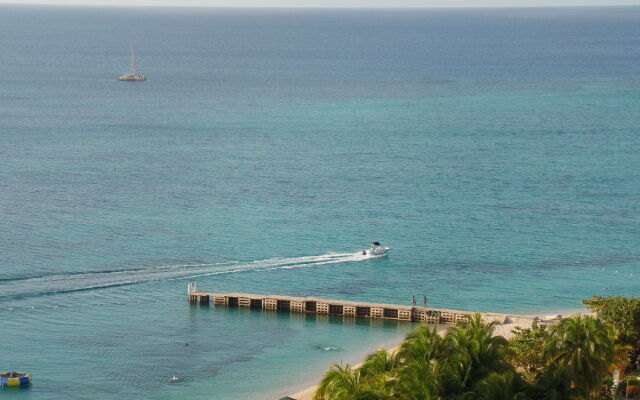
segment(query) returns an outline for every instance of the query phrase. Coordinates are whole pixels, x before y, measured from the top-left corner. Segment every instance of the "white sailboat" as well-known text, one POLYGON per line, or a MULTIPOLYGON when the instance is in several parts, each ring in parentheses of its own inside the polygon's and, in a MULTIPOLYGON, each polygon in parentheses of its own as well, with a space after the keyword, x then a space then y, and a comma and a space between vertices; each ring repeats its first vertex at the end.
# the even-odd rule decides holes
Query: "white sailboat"
POLYGON ((136 67, 136 63, 135 46, 133 42, 131 44, 131 72, 125 74, 116 80, 123 81, 145 81, 147 78, 143 75, 138 75, 136 67))

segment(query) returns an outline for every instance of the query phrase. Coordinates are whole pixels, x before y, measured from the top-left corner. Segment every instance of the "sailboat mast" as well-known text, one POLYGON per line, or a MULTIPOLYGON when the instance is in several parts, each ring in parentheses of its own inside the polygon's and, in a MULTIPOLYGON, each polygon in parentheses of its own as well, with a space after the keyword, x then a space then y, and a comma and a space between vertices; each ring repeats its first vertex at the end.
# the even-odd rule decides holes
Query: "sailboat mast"
POLYGON ((135 76, 136 72, 136 65, 135 50, 135 46, 133 42, 131 42, 131 58, 132 56, 131 62, 131 66, 132 72, 135 76))
POLYGON ((135 48, 135 43, 130 41, 131 59, 131 67, 130 72, 124 73, 126 74, 116 79, 122 81, 145 81, 146 77, 143 75, 141 76, 137 74, 137 64, 135 48))

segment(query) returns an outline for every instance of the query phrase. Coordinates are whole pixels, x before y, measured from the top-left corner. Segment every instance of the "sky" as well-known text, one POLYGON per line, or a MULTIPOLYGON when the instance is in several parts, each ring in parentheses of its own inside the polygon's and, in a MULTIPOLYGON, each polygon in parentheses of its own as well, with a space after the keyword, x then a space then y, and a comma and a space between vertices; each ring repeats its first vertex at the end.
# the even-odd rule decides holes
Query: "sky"
POLYGON ((640 6, 640 0, 0 0, 0 3, 29 4, 50 4, 112 6, 157 6, 200 7, 300 7, 353 8, 410 8, 433 7, 516 7, 557 6, 597 6, 630 5, 640 6))

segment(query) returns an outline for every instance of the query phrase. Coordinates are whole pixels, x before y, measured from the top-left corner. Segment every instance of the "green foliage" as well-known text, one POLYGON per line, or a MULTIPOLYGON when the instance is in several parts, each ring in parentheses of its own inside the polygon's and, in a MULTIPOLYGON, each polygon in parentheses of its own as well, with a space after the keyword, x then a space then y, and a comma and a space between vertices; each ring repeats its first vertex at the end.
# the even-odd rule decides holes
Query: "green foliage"
POLYGON ((431 328, 427 325, 422 325, 410 333, 409 333, 400 347, 398 357, 406 361, 421 363, 425 363, 429 360, 442 358, 445 354, 444 340, 438 333, 436 327, 431 328))
POLYGON ((422 363, 409 362, 402 366, 399 376, 399 385, 398 392, 400 396, 397 398, 405 400, 425 400, 440 399, 439 395, 442 390, 443 377, 446 375, 446 362, 436 359, 432 359, 422 363))
POLYGON ((525 400, 529 399, 528 394, 528 386, 520 375, 512 371, 503 374, 493 373, 489 375, 477 384, 474 391, 477 395, 477 398, 481 400, 525 400))
POLYGON ((618 343, 622 345, 630 346, 629 357, 632 364, 638 366, 640 351, 640 298, 619 296, 615 297, 605 297, 595 296, 590 300, 581 300, 587 307, 598 314, 598 318, 615 329, 618 339, 618 343))
POLYGON ((395 370, 396 363, 396 359, 395 355, 391 354, 385 350, 381 349, 369 355, 363 364, 360 368, 360 370, 364 378, 365 377, 385 373, 391 372, 395 370))
POLYGON ((607 393, 600 391, 603 383, 607 381, 609 368, 615 360, 616 348, 614 331, 601 321, 590 317, 570 318, 550 327, 534 324, 529 328, 516 330, 514 338, 509 342, 501 336, 494 336, 494 324, 484 323, 480 315, 476 314, 466 324, 459 324, 442 336, 433 328, 423 324, 408 335, 396 355, 380 350, 370 355, 359 369, 334 365, 323 378, 314 400, 569 400, 602 398, 607 393))
POLYGON ((529 381, 540 371, 546 366, 546 360, 544 354, 541 350, 544 348, 545 343, 549 340, 550 334, 546 324, 540 325, 535 320, 530 328, 517 328, 513 330, 514 336, 509 342, 512 352, 512 356, 510 360, 515 367, 524 374, 529 381))
POLYGON ((568 374, 574 387, 574 393, 577 398, 586 398, 599 388, 608 375, 609 370, 613 363, 615 352, 615 335, 612 329, 596 318, 580 316, 566 319, 558 324, 551 327, 551 335, 549 340, 546 344, 544 352, 550 363, 556 364, 568 374))
MULTIPOLYGON (((362 399, 373 394, 375 399, 394 399, 423 400, 447 398, 467 399, 480 398, 476 392, 479 388, 497 390, 509 399, 509 393, 521 393, 524 382, 507 361, 509 343, 502 337, 493 335, 493 324, 484 324, 480 315, 476 313, 467 324, 460 324, 449 331, 444 338, 435 329, 423 324, 408 335, 395 356, 383 351, 376 352, 369 356, 359 370, 335 365, 325 376, 316 395, 315 400, 335 399, 339 400, 362 399), (506 383, 512 386, 500 389, 498 385, 506 383)), ((525 398, 518 394, 518 399, 525 398)))
POLYGON ((494 324, 484 324, 480 314, 475 314, 467 324, 459 324, 447 333, 446 340, 450 353, 447 359, 449 363, 449 373, 446 386, 449 393, 460 395, 471 390, 475 384, 492 373, 503 373, 509 371, 511 367, 506 360, 508 342, 502 336, 493 336, 494 324))
POLYGON ((560 365, 551 363, 534 375, 533 382, 530 392, 532 399, 546 400, 557 400, 574 399, 573 394, 571 378, 567 370, 560 365))
POLYGON ((376 399, 391 399, 395 398, 398 387, 398 378, 397 359, 395 355, 391 354, 384 350, 380 350, 370 355, 369 355, 363 364, 360 368, 361 376, 365 381, 370 391, 376 394, 376 399))
POLYGON ((380 398, 369 390, 362 380, 360 371, 352 369, 350 365, 342 366, 334 364, 331 369, 327 373, 321 382, 318 390, 314 396, 314 400, 374 400, 380 398))

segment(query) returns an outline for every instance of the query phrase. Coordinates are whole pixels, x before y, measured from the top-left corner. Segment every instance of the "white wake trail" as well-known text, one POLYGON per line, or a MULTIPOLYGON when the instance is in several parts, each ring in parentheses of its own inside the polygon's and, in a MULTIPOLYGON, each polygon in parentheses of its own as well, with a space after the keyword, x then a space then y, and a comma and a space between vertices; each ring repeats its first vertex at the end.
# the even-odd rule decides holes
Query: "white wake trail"
POLYGON ((245 262, 230 262, 210 264, 193 264, 158 266, 129 269, 123 269, 111 272, 105 271, 74 274, 61 274, 10 281, 0 282, 0 298, 20 297, 80 291, 119 286, 137 284, 154 281, 181 279, 191 279, 201 277, 242 272, 313 267, 330 264, 361 261, 368 258, 357 253, 329 253, 324 255, 281 258, 274 258, 245 262))

